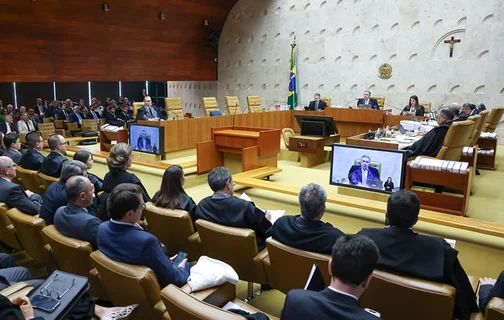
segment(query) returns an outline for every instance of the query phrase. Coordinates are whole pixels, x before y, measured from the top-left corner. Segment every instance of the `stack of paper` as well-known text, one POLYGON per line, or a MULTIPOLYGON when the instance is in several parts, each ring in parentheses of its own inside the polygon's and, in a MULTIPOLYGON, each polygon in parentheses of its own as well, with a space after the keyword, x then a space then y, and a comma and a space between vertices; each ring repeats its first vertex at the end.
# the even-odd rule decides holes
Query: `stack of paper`
POLYGON ((469 165, 469 162, 450 161, 446 160, 442 160, 431 158, 418 157, 414 159, 416 160, 411 161, 409 165, 413 168, 417 168, 436 171, 441 171, 457 173, 466 173, 469 165))
POLYGON ((488 155, 492 155, 496 152, 492 149, 479 149, 478 152, 478 154, 488 155))
POLYGON ((497 138, 497 136, 496 132, 481 132, 480 137, 483 138, 493 138, 493 139, 497 138))
POLYGON ((462 155, 467 156, 472 156, 473 154, 473 147, 464 147, 463 150, 462 155))
MULTIPOLYGON (((274 224, 278 218, 282 217, 285 213, 285 210, 263 210, 264 212, 269 213, 271 217, 270 220, 271 223, 274 224)), ((245 193, 242 193, 241 197, 240 195, 240 199, 247 200, 245 201, 253 202, 249 196, 245 193)))

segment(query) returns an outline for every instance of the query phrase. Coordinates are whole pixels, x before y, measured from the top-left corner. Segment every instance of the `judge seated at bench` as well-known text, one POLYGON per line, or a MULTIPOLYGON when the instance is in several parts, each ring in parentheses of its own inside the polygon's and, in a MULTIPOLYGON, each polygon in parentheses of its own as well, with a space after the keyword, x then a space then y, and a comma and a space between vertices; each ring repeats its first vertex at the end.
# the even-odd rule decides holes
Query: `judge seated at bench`
POLYGON ((318 111, 324 111, 327 106, 325 102, 326 101, 321 100, 321 97, 319 93, 316 93, 314 96, 314 101, 311 101, 309 104, 309 110, 318 111))
POLYGON ((350 169, 348 175, 348 179, 350 184, 355 185, 367 186, 367 181, 373 181, 380 182, 380 174, 377 168, 370 166, 371 160, 369 156, 363 155, 360 160, 360 164, 353 165, 350 169))
POLYGON ((145 96, 144 99, 144 106, 143 106, 137 110, 136 120, 159 120, 159 117, 156 110, 153 108, 152 104, 152 100, 150 96, 145 96))
POLYGON ((390 225, 386 228, 375 228, 363 229, 358 233, 366 236, 374 241, 380 252, 380 258, 378 262, 377 269, 400 275, 422 279, 429 281, 444 283, 453 286, 456 290, 454 314, 455 318, 462 320, 467 320, 472 312, 479 312, 476 303, 476 297, 468 277, 458 259, 458 251, 454 249, 442 238, 420 235, 411 230, 417 222, 420 209, 420 201, 416 194, 409 190, 399 190, 391 195, 388 199, 386 217, 390 225))
POLYGON ((321 221, 326 208, 325 205, 327 198, 327 193, 319 184, 311 183, 301 188, 298 196, 301 215, 295 216, 284 216, 279 218, 273 225, 270 233, 273 238, 286 245, 302 250, 325 254, 331 254, 333 245, 338 238, 345 234, 328 223, 321 221))
POLYGON ((370 105, 372 110, 379 110, 379 108, 377 100, 373 98, 371 98, 371 92, 367 90, 365 91, 364 92, 364 97, 358 100, 357 103, 357 107, 359 107, 361 105, 370 105))
POLYGON ((459 121, 464 121, 468 119, 471 116, 478 113, 475 113, 476 108, 476 104, 466 103, 462 106, 462 112, 460 112, 459 117, 459 121))
POLYGON ((406 149, 408 152, 409 157, 424 155, 423 156, 435 157, 443 145, 445 137, 453 121, 454 115, 453 111, 448 106, 439 110, 436 114, 436 119, 438 126, 432 129, 427 133, 420 139, 406 149))
POLYGON ((403 108, 402 115, 407 115, 424 116, 425 110, 425 108, 421 105, 419 105, 418 98, 416 95, 412 95, 409 100, 409 102, 407 106, 405 106, 404 110, 403 108))

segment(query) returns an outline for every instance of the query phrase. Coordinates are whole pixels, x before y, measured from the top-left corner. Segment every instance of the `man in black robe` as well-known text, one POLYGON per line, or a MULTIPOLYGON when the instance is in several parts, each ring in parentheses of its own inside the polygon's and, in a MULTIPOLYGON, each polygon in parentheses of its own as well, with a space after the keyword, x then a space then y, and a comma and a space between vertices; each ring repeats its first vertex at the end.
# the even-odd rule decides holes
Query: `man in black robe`
POLYGON ((284 216, 278 219, 271 228, 271 236, 276 240, 286 245, 302 250, 325 254, 331 254, 333 245, 340 236, 345 235, 339 229, 335 228, 329 223, 325 223, 321 221, 325 211, 325 204, 327 197, 326 191, 318 184, 311 183, 302 188, 298 196, 301 215, 295 216, 284 216))
POLYGON ((407 190, 400 190, 391 195, 388 200, 386 216, 390 225, 387 229, 363 229, 358 233, 373 239, 380 252, 380 258, 378 262, 377 269, 395 274, 448 284, 456 288, 454 315, 457 319, 464 320, 469 319, 472 312, 478 312, 478 307, 476 303, 476 297, 469 280, 457 257, 458 251, 454 249, 442 238, 419 235, 411 229, 417 223, 420 206, 420 200, 414 192, 407 190))
POLYGON ((271 227, 270 217, 264 212, 256 207, 253 203, 233 196, 234 190, 234 184, 231 173, 225 167, 219 167, 213 169, 208 176, 208 183, 214 194, 201 200, 196 210, 196 219, 201 219, 227 226, 241 228, 248 228, 255 231, 259 251, 265 248, 265 240, 269 235, 269 231, 271 227))
POLYGON ((444 139, 453 120, 454 116, 452 111, 448 108, 442 108, 437 112, 436 116, 436 120, 438 124, 438 127, 432 129, 427 133, 419 140, 417 141, 411 146, 406 149, 408 152, 408 157, 417 156, 424 156, 435 157, 443 145, 444 139))

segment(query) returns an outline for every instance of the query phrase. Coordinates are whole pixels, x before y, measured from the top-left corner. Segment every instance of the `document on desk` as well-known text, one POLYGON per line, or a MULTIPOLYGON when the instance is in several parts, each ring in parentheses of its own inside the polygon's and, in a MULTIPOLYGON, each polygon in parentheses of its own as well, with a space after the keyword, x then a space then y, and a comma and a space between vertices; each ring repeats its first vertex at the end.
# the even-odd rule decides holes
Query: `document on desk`
POLYGON ((228 311, 230 309, 236 309, 246 311, 238 305, 234 303, 231 301, 230 300, 227 304, 222 307, 223 310, 228 311))
MULTIPOLYGON (((273 225, 275 223, 277 219, 281 217, 285 214, 285 210, 262 210, 261 208, 262 211, 270 213, 271 217, 270 221, 273 225)), ((241 197, 240 195, 240 199, 247 200, 245 201, 253 202, 249 196, 245 193, 242 193, 241 197)), ((257 207, 257 208, 261 209, 258 207, 257 207)))

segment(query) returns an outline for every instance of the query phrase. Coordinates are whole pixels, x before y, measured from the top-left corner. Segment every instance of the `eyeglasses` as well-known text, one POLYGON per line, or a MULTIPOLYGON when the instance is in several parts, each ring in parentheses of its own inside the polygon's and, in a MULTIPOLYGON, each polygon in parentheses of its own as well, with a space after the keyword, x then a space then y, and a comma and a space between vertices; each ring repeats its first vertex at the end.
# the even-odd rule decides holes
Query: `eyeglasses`
POLYGON ((17 166, 17 164, 15 163, 11 165, 6 167, 7 168, 11 168, 12 167, 16 168, 17 166))
POLYGON ((59 274, 56 274, 54 278, 43 288, 40 290, 40 294, 43 296, 50 297, 54 299, 61 300, 61 299, 64 295, 68 293, 69 290, 74 286, 75 282, 75 278, 72 279, 72 282, 70 287, 64 291, 61 295, 56 291, 47 289, 51 284, 55 281, 59 274))

